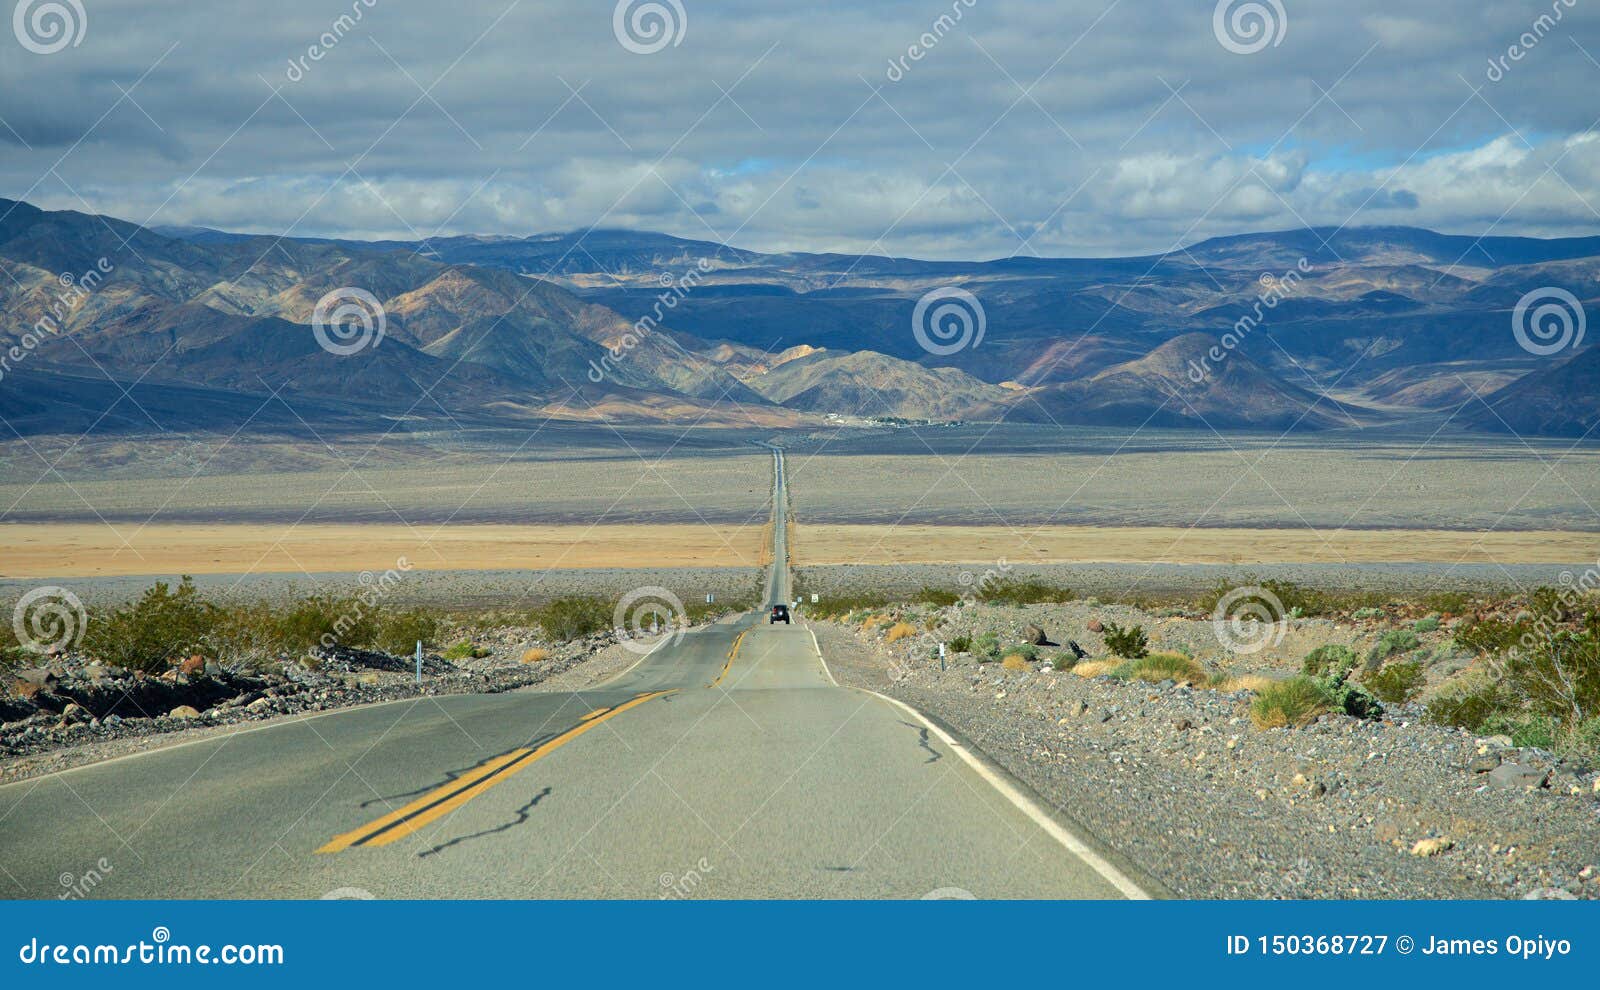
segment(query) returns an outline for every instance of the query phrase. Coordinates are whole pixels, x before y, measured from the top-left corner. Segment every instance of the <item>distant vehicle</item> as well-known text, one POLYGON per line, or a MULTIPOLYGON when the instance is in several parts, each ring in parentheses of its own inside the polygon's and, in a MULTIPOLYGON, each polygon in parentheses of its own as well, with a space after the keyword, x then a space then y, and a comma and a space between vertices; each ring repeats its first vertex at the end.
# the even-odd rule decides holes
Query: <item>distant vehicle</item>
POLYGON ((771 613, 769 619, 769 624, 773 624, 780 621, 786 624, 791 623, 788 605, 776 604, 771 607, 771 613))

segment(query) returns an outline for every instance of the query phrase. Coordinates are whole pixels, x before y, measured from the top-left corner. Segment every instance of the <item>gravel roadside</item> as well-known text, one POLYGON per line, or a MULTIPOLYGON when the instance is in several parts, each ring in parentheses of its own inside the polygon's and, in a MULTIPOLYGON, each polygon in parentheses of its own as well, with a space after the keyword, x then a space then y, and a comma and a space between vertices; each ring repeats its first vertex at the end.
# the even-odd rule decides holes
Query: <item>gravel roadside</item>
POLYGON ((1538 756, 1474 738, 1470 733, 1421 724, 1405 710, 1377 722, 1327 715, 1306 729, 1255 730, 1247 717, 1248 694, 1080 677, 1034 665, 1022 672, 953 659, 941 671, 939 661, 909 660, 853 626, 813 622, 824 656, 838 681, 893 696, 951 725, 1047 801, 1066 810, 1103 841, 1186 898, 1477 898, 1574 897, 1600 899, 1600 793, 1592 770, 1581 777, 1582 795, 1492 786, 1484 765, 1536 760, 1538 756))

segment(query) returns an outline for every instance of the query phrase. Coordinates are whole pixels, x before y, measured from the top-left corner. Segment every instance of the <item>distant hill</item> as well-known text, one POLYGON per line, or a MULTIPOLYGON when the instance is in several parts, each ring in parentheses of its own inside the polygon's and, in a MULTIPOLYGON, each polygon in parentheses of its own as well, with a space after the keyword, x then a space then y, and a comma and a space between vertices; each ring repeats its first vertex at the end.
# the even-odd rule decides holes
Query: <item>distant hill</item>
POLYGON ((821 350, 785 362, 749 382, 770 400, 788 407, 811 412, 919 419, 959 419, 981 403, 998 401, 1004 391, 954 368, 932 368, 869 351, 843 353, 821 350))
POLYGON ((1530 374, 1485 397, 1482 405, 1469 406, 1463 413, 1465 420, 1475 428, 1491 432, 1513 432, 1524 435, 1591 436, 1600 431, 1600 347, 1591 346, 1569 359, 1530 374))
POLYGON ((1357 411, 1285 380, 1235 350, 1218 359, 1211 352, 1220 342, 1208 334, 1193 333, 1168 341, 1141 358, 1107 368, 1086 379, 1029 390, 1011 397, 999 412, 1007 421, 1105 426, 1191 428, 1222 430, 1313 430, 1354 424, 1357 411))
POLYGON ((458 236, 399 241, 269 237, 197 227, 144 228, 118 219, 0 199, 0 342, 10 347, 37 325, 52 328, 27 356, 34 386, 9 392, 0 416, 47 429, 54 409, 64 423, 104 393, 85 384, 94 377, 194 388, 197 425, 234 415, 233 397, 290 396, 372 416, 425 415, 527 421, 553 416, 590 421, 815 424, 828 413, 919 419, 1005 420, 1229 430, 1320 429, 1462 411, 1450 427, 1505 428, 1468 408, 1483 393, 1519 432, 1583 433, 1592 386, 1582 361, 1559 367, 1529 358, 1512 333, 1512 311, 1528 291, 1563 287, 1600 320, 1600 238, 1475 238, 1404 227, 1315 228, 1211 238, 1166 255, 1108 259, 1016 257, 975 261, 940 261, 824 253, 763 253, 657 233, 607 229, 515 236, 458 236), (385 335, 379 347, 344 357, 320 348, 310 328, 319 300, 349 286, 371 293, 384 310, 385 335), (930 355, 912 332, 912 316, 925 293, 955 286, 979 299, 988 329, 981 343, 953 354, 930 355), (1241 342, 1197 384, 1187 372, 1224 335, 1241 342))

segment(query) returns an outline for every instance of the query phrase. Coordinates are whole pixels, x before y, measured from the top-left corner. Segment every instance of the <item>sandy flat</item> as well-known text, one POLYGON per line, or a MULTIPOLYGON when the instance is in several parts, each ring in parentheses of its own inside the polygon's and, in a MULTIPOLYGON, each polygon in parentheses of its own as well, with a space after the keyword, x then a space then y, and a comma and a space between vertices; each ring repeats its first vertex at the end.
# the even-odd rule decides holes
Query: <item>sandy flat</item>
POLYGON ((444 527, 373 524, 288 526, 233 524, 58 524, 0 524, 0 578, 77 577, 159 574, 311 573, 404 570, 400 560, 419 570, 756 566, 762 558, 762 526, 665 524, 661 525, 453 525, 444 527))
POLYGON ((798 525, 790 551, 796 565, 1007 562, 1014 563, 1150 563, 1189 564, 1322 563, 1431 563, 1568 564, 1594 562, 1600 555, 1600 533, 1552 531, 1490 532, 1431 530, 1188 529, 1175 527, 1027 527, 904 525, 798 525))

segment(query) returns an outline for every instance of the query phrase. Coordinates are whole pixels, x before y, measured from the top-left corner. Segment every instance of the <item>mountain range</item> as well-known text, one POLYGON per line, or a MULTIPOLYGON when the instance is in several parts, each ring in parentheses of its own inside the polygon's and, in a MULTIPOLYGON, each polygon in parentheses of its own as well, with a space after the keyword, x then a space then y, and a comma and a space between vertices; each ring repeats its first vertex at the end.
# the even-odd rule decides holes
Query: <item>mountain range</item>
POLYGON ((110 217, 0 201, 0 419, 19 435, 80 430, 243 429, 305 419, 375 423, 444 418, 454 423, 564 420, 783 428, 849 417, 1238 430, 1324 430, 1418 421, 1471 430, 1584 437, 1600 423, 1600 351, 1582 346, 1581 331, 1600 291, 1600 239, 1468 238, 1409 228, 1308 229, 1213 238, 1161 256, 1112 259, 1009 258, 975 263, 809 253, 766 254, 655 233, 600 229, 566 234, 375 241, 262 236, 190 227, 147 228, 110 217), (1566 301, 1566 323, 1547 305, 1556 289, 1566 301), (343 305, 361 321, 319 318, 343 305))

